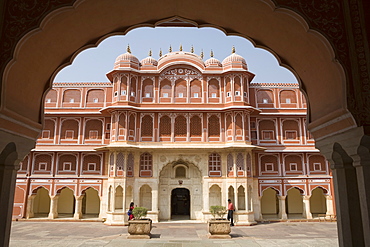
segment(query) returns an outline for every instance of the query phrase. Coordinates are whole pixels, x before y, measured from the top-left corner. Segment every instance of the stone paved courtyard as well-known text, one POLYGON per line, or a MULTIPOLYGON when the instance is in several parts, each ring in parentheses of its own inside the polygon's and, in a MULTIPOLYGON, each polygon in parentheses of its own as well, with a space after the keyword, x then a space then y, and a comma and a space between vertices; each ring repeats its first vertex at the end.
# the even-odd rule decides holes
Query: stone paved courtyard
POLYGON ((221 246, 233 247, 240 246, 310 246, 323 246, 327 247, 338 246, 337 231, 335 222, 284 222, 260 224, 253 226, 238 226, 232 227, 231 239, 223 240, 207 239, 207 225, 204 223, 185 223, 164 222, 153 224, 152 235, 152 239, 148 240, 137 240, 127 239, 128 234, 126 226, 107 226, 99 222, 66 222, 56 221, 52 222, 48 221, 13 221, 10 246, 16 247, 35 246, 61 246, 65 247, 74 246, 115 246, 136 247, 143 246, 152 247, 163 246, 167 247, 204 246, 216 247, 221 246))

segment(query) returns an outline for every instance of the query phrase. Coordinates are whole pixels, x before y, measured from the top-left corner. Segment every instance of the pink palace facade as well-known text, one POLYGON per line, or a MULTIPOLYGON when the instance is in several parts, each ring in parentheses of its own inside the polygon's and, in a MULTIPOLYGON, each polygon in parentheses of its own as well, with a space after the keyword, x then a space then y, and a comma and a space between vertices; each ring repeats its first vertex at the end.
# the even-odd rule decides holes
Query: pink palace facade
POLYGON ((97 218, 111 225, 120 225, 127 221, 126 213, 130 202, 149 208, 148 215, 154 222, 173 219, 177 217, 202 221, 210 219, 209 207, 213 205, 226 205, 229 198, 233 201, 237 209, 235 215, 236 224, 250 224, 266 219, 313 218, 324 215, 331 218, 335 213, 331 172, 328 163, 315 147, 314 141, 306 129, 306 102, 296 83, 252 83, 254 74, 248 71, 245 59, 234 52, 221 62, 212 56, 207 61, 192 52, 179 51, 166 53, 157 60, 150 56, 140 61, 129 50, 116 59, 113 70, 106 74, 111 82, 73 83, 55 83, 45 98, 45 116, 44 129, 35 147, 22 163, 17 178, 13 218, 97 218))

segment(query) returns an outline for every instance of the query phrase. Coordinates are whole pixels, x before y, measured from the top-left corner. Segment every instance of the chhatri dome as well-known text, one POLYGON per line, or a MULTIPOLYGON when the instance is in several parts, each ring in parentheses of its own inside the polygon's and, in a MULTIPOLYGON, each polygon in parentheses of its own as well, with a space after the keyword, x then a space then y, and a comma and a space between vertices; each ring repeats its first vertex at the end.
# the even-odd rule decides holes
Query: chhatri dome
POLYGON ((157 60, 152 57, 152 52, 150 49, 149 54, 149 56, 145 58, 140 61, 142 67, 143 66, 157 66, 158 64, 157 60))
POLYGON ((115 61, 114 68, 115 69, 117 69, 121 67, 134 67, 138 68, 140 64, 138 58, 131 54, 130 46, 128 44, 127 51, 127 52, 118 56, 115 61))
POLYGON ((222 67, 222 65, 220 61, 218 59, 214 58, 214 55, 212 49, 211 51, 210 58, 205 61, 205 66, 208 67, 222 67))
POLYGON ((245 59, 241 56, 235 53, 235 47, 233 46, 232 50, 232 54, 225 58, 222 62, 222 66, 224 67, 228 66, 237 67, 242 67, 242 68, 247 70, 247 64, 245 59))

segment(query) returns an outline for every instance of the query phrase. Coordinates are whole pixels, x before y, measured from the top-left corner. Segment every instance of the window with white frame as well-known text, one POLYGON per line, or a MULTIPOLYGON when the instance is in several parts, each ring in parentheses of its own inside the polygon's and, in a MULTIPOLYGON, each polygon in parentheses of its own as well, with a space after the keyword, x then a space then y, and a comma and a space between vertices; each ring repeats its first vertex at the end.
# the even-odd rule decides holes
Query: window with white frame
POLYGON ((63 165, 63 170, 66 171, 71 171, 72 167, 72 163, 70 162, 64 162, 63 165))
POLYGON ((235 96, 240 96, 240 91, 235 91, 235 96))
POLYGON ((216 93, 212 93, 211 96, 211 98, 217 98, 217 94, 216 93))
POLYGON ((39 170, 41 170, 46 171, 47 167, 47 163, 45 162, 40 162, 39 165, 39 170))
POLYGON ((151 96, 151 94, 149 93, 145 93, 145 97, 148 98, 152 97, 151 96))
POLYGON ((74 103, 74 101, 75 103, 74 98, 71 98, 69 102, 70 103, 74 103))
POLYGON ((263 99, 263 103, 265 104, 269 103, 268 99, 263 99))
POLYGON ((50 137, 50 130, 43 130, 42 133, 42 139, 49 139, 50 137))
POLYGON ((289 130, 285 131, 286 140, 287 139, 292 140, 297 139, 297 132, 293 130, 289 130))
POLYGON ((114 93, 115 98, 118 94, 118 92, 116 90, 114 93))
POLYGON ((297 163, 291 163, 289 164, 290 168, 290 171, 298 171, 298 168, 297 163))
POLYGON ((51 103, 51 99, 49 97, 46 101, 46 103, 51 103))
POLYGON ((168 98, 168 93, 163 93, 163 98, 168 98))
POLYGON ((244 97, 247 97, 247 92, 244 92, 244 97))
POLYGON ((231 97, 231 92, 227 92, 227 97, 231 97))
POLYGON ((131 95, 133 98, 135 96, 135 92, 131 92, 130 96, 131 95))
POLYGON ((274 171, 274 164, 272 163, 265 163, 265 170, 266 172, 270 172, 274 171))
POLYGON ((314 163, 313 165, 314 171, 321 171, 322 170, 321 167, 321 163, 314 163))
POLYGON ((99 99, 98 101, 98 98, 94 98, 93 101, 94 103, 98 103, 99 99))
POLYGON ((96 171, 96 163, 88 163, 88 171, 96 171))
POLYGON ((290 98, 286 98, 286 102, 284 103, 290 104, 291 103, 291 99, 290 98))
POLYGON ((274 131, 270 130, 263 130, 262 133, 262 139, 265 140, 271 140, 275 138, 273 138, 274 136, 274 131))
POLYGON ((126 90, 121 90, 121 94, 122 96, 126 96, 126 90))
POLYGON ((89 133, 89 139, 98 139, 98 131, 96 130, 90 130, 89 133))
POLYGON ((65 139, 73 139, 74 135, 74 130, 66 130, 65 135, 65 139))
POLYGON ((178 96, 179 98, 183 98, 183 93, 179 93, 178 96))
POLYGON ((198 93, 194 93, 193 96, 194 98, 198 98, 199 96, 199 94, 198 93))

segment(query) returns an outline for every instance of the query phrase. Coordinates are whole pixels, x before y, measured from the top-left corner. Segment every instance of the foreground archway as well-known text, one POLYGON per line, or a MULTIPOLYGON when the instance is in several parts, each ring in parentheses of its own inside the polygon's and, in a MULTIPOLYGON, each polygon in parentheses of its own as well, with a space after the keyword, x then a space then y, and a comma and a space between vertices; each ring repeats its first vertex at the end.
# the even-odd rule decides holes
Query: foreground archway
MULTIPOLYGON (((267 47, 278 56, 283 65, 292 68, 307 93, 310 104, 309 116, 310 128, 323 152, 329 158, 336 169, 343 169, 333 174, 340 180, 335 183, 339 189, 341 185, 340 181, 348 179, 342 164, 353 166, 354 162, 350 156, 354 156, 359 173, 349 175, 355 178, 350 180, 357 188, 357 176, 359 187, 367 183, 368 172, 361 168, 364 163, 368 162, 366 152, 358 151, 359 145, 365 149, 370 147, 368 141, 362 138, 367 130, 362 128, 354 129, 356 125, 352 116, 346 109, 345 75, 340 65, 336 63, 330 44, 317 33, 309 29, 301 17, 286 9, 278 8, 270 1, 252 0, 239 2, 234 5, 224 1, 205 1, 201 5, 194 1, 180 2, 162 2, 144 3, 125 2, 117 3, 113 0, 104 2, 92 1, 75 1, 73 7, 61 8, 44 18, 40 29, 27 34, 18 44, 13 59, 8 65, 1 78, 1 115, 2 119, 0 144, 1 158, 1 185, 7 187, 15 178, 16 165, 32 148, 41 129, 42 115, 42 95, 50 86, 50 79, 81 50, 91 45, 96 45, 101 39, 114 33, 123 33, 132 28, 145 25, 212 26, 219 28, 230 34, 236 34, 246 37, 252 37, 257 45, 267 47), (344 145, 339 147, 348 151, 343 152, 332 146, 334 139, 344 145), (175 16, 180 16, 189 20, 176 17, 169 21, 162 20, 175 16), (13 146, 12 152, 8 152, 10 142, 13 146), (333 148, 341 157, 335 157, 333 148), (13 169, 4 169, 5 165, 15 168, 13 169), (344 132, 341 136, 335 133, 344 132), (23 89, 20 93, 17 88, 23 89), (325 138, 331 134, 331 138, 325 138)), ((10 229, 11 202, 14 191, 14 182, 9 191, 1 192, 1 207, 4 211, 2 221, 8 224, 1 224, 1 242, 7 242, 10 229)), ((344 222, 339 235, 349 232, 346 238, 352 243, 356 243, 356 239, 363 239, 363 235, 358 236, 357 231, 347 229, 352 219, 347 212, 351 211, 360 212, 359 204, 338 208, 340 214, 339 221, 344 222)), ((355 200, 362 200, 363 222, 364 231, 368 232, 370 227, 367 213, 369 205, 365 188, 355 200)), ((345 205, 348 188, 343 189, 344 198, 339 193, 337 199, 339 203, 345 205)), ((353 66, 359 70, 353 74, 360 73, 359 65, 353 66)), ((365 108, 364 119, 369 118, 365 108)), ((370 235, 366 241, 370 242, 370 235)), ((363 120, 362 124, 369 123, 363 120)), ((345 239, 341 239, 342 245, 345 239)))

